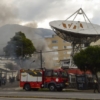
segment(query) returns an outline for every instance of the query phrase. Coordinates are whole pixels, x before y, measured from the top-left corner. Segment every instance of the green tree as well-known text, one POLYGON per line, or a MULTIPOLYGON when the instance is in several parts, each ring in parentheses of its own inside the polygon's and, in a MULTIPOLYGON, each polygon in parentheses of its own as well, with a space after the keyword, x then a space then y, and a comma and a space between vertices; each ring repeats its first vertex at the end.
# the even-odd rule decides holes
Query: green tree
POLYGON ((31 57, 31 56, 35 51, 36 50, 31 40, 27 38, 26 38, 25 34, 21 32, 17 32, 14 37, 11 38, 11 39, 6 46, 5 48, 4 46, 4 51, 6 56, 12 56, 25 58, 26 57, 31 57))
POLYGON ((82 50, 78 53, 76 53, 73 57, 74 62, 78 67, 79 69, 83 70, 87 71, 85 70, 89 70, 95 75, 96 75, 97 80, 98 79, 97 74, 100 70, 100 47, 98 46, 90 46, 86 48, 87 49, 82 50))

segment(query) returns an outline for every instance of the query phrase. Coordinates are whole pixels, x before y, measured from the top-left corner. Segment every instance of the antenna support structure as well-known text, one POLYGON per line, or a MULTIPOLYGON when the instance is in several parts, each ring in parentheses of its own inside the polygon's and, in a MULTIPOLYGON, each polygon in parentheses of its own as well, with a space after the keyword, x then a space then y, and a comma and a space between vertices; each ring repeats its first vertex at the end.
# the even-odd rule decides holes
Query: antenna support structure
POLYGON ((92 24, 91 22, 81 7, 80 9, 79 9, 65 20, 63 20, 53 21, 49 23, 53 31, 60 37, 64 40, 71 43, 72 48, 70 64, 70 67, 74 67, 75 65, 73 61, 73 58, 74 54, 78 52, 82 49, 90 45, 91 42, 94 42, 98 40, 99 38, 100 40, 100 33, 98 33, 97 29, 100 29, 100 26, 98 25, 92 24), (81 22, 80 20, 76 21, 77 20, 77 16, 79 15, 83 17, 83 19, 81 22))

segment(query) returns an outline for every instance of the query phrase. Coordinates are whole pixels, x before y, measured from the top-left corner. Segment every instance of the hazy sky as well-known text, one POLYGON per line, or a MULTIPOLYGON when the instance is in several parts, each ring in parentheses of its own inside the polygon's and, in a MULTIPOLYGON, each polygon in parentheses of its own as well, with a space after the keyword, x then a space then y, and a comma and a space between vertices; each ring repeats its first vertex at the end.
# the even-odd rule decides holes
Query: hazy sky
POLYGON ((82 8, 84 10, 88 17, 91 21, 91 22, 96 24, 100 24, 100 0, 0 0, 0 25, 11 24, 15 23, 18 24, 25 25, 33 27, 46 28, 50 28, 49 26, 49 22, 55 20, 64 20, 77 10, 80 8, 82 8))

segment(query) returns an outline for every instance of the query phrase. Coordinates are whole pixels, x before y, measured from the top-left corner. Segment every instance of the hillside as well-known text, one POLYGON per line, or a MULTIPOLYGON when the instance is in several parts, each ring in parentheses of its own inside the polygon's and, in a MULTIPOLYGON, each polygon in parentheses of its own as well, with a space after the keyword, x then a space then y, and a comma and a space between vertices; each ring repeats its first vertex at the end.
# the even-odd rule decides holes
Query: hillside
POLYGON ((0 54, 5 54, 3 52, 3 48, 7 43, 10 39, 11 38, 15 35, 15 33, 20 31, 24 33, 25 33, 26 37, 32 40, 34 40, 34 41, 35 45, 39 45, 35 43, 38 43, 37 42, 35 42, 35 39, 38 39, 38 42, 40 41, 41 43, 40 38, 45 36, 49 36, 55 33, 52 31, 52 30, 40 28, 32 28, 28 27, 15 24, 7 24, 7 25, 0 27, 0 54))

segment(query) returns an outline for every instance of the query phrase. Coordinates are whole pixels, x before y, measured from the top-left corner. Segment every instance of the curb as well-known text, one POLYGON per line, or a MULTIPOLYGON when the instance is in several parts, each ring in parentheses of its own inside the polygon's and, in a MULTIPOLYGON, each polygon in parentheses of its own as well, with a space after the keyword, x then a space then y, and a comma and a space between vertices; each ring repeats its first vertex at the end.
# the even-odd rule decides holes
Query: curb
POLYGON ((19 91, 24 89, 21 88, 0 88, 0 90, 10 90, 19 91))
MULTIPOLYGON (((1 99, 2 97, 5 98, 36 98, 49 99, 56 99, 61 100, 61 99, 65 100, 67 99, 70 100, 68 99, 73 100, 95 100, 93 99, 88 99, 76 98, 63 98, 51 97, 44 97, 46 96, 42 97, 32 96, 0 96, 1 99)), ((100 100, 100 99, 94 99, 96 100, 100 100)))
MULTIPOLYGON (((0 91, 5 90, 10 90, 19 91, 23 91, 23 89, 21 88, 0 88, 0 91)), ((86 92, 84 91, 78 90, 74 90, 73 90, 68 89, 63 91, 66 92, 66 91, 69 92, 86 92)), ((43 91, 44 91, 44 90, 43 89, 43 91)))

